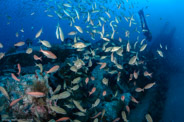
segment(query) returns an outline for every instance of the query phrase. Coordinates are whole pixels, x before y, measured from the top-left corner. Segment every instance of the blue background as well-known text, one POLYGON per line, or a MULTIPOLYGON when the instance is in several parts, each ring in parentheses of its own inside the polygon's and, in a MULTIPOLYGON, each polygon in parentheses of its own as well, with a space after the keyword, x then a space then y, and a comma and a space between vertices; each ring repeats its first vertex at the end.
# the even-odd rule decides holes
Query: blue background
MULTIPOLYGON (((134 8, 130 10, 134 15, 135 21, 140 25, 139 17, 137 13, 141 8, 148 6, 148 9, 144 9, 145 14, 150 14, 150 16, 146 18, 150 29, 153 36, 153 40, 149 43, 150 47, 156 40, 162 43, 161 39, 166 45, 168 42, 168 51, 166 59, 168 64, 172 66, 172 71, 166 71, 170 74, 164 77, 169 77, 170 81, 168 81, 169 87, 167 100, 165 106, 165 112, 162 120, 169 121, 174 120, 179 122, 184 121, 184 115, 183 117, 184 109, 184 50, 184 14, 184 1, 180 0, 129 0, 129 2, 135 3, 134 8)), ((56 27, 59 22, 62 29, 66 39, 68 32, 75 30, 74 26, 70 27, 68 20, 63 20, 58 18, 54 11, 57 10, 56 4, 61 0, 57 0, 53 1, 49 0, 0 0, 0 42, 4 45, 4 49, 0 49, 0 52, 5 52, 17 42, 24 41, 29 38, 33 40, 34 45, 38 45, 38 40, 34 39, 37 32, 43 27, 43 33, 40 38, 47 40, 53 44, 56 43, 62 44, 60 40, 57 40, 55 35, 56 27), (19 37, 17 39, 15 35, 17 31, 19 33, 19 37), (50 14, 55 16, 51 18, 46 15, 50 14), (20 32, 23 27, 24 33, 20 32), (43 12, 47 9, 50 10, 47 12, 43 12), (31 16, 31 14, 33 11, 35 14, 31 16)), ((119 34, 115 34, 115 39, 118 39, 120 37, 124 38, 124 33, 128 26, 128 23, 122 18, 122 22, 118 24, 118 30, 119 34)), ((105 6, 110 8, 117 14, 110 13, 113 19, 117 15, 121 16, 117 8, 114 4, 115 0, 105 4, 105 6)), ((85 31, 84 34, 78 34, 82 37, 89 41, 94 42, 90 37, 85 31)), ((73 25, 78 25, 85 29, 84 21, 80 20, 76 20, 76 23, 73 25)), ((135 41, 135 36, 137 35, 132 35, 130 39, 131 41, 135 41)), ((86 4, 86 12, 90 8, 91 10, 91 4, 90 6, 86 4)), ((123 15, 127 16, 130 14, 126 11, 123 15)), ((95 41, 100 40, 98 35, 95 41)), ((104 29, 111 29, 110 26, 104 29)), ((125 4, 125 8, 130 6, 125 4)), ((100 16, 106 16, 104 13, 100 16)), ((87 16, 85 16, 84 19, 85 21, 87 16)), ((101 31, 101 28, 97 29, 101 31)), ((131 27, 127 30, 131 30, 131 27)), ((79 17, 82 18, 82 16, 79 17)))

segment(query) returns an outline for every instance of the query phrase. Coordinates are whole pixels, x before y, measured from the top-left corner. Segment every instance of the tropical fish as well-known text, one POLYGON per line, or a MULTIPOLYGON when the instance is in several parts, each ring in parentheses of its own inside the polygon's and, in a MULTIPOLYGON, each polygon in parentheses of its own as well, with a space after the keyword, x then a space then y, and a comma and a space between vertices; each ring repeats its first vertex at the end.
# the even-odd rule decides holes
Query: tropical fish
POLYGON ((89 58, 88 67, 91 67, 92 65, 92 60, 90 59, 89 58))
POLYGON ((70 31, 72 32, 68 33, 68 35, 73 36, 77 34, 77 32, 75 31, 70 31))
POLYGON ((102 69, 106 67, 107 63, 103 62, 105 63, 97 63, 102 65, 101 66, 100 69, 102 69))
POLYGON ((129 60, 129 64, 132 65, 134 65, 136 61, 137 57, 137 56, 138 55, 134 56, 129 60))
POLYGON ((116 122, 120 120, 119 116, 118 119, 117 117, 114 121, 113 119, 113 122, 116 122))
POLYGON ((102 81, 102 82, 104 85, 108 85, 108 79, 107 78, 103 78, 102 81))
POLYGON ((109 12, 105 11, 106 15, 110 18, 111 18, 111 14, 110 16, 109 12))
POLYGON ((15 35, 18 39, 19 36, 19 33, 17 31, 15 35))
MULTIPOLYGON (((101 38, 105 37, 104 36, 105 30, 104 25, 103 23, 102 30, 102 34, 101 38)), ((105 41, 107 40, 105 39, 104 39, 105 41)))
POLYGON ((138 79, 139 71, 137 73, 134 69, 134 73, 133 74, 135 79, 138 79))
POLYGON ((65 4, 67 3, 63 4, 63 6, 71 8, 69 7, 73 7, 69 4, 65 4))
POLYGON ((103 108, 102 113, 101 119, 104 117, 106 110, 104 109, 103 108))
POLYGON ((115 63, 116 67, 121 70, 122 68, 123 70, 123 66, 119 64, 116 62, 115 63))
POLYGON ((22 97, 18 99, 12 101, 9 106, 11 107, 12 106, 19 102, 22 98, 22 97))
POLYGON ((116 53, 117 55, 122 56, 123 56, 122 53, 123 53, 123 49, 121 47, 116 53))
MULTIPOLYGON (((142 39, 142 40, 140 44, 141 46, 143 44, 146 39, 142 39)), ((146 45, 146 44, 145 43, 145 45, 146 45)))
POLYGON ((35 55, 33 56, 34 60, 38 60, 42 61, 42 57, 37 57, 39 56, 35 55))
POLYGON ((20 64, 17 64, 18 69, 18 73, 16 74, 20 75, 21 69, 21 68, 20 64))
POLYGON ((136 88, 135 91, 137 92, 141 92, 145 90, 141 88, 140 88, 136 88))
POLYGON ((24 45, 26 43, 22 41, 19 42, 13 45, 19 47, 24 45))
POLYGON ((85 80, 85 83, 88 84, 89 80, 88 76, 85 80))
POLYGON ((150 83, 145 86, 144 89, 149 89, 155 85, 157 83, 154 82, 152 83, 150 83))
POLYGON ((144 75, 145 77, 150 76, 148 77, 152 77, 152 73, 150 73, 146 71, 145 70, 144 75))
POLYGON ((112 47, 111 52, 115 52, 119 50, 121 47, 119 47, 115 46, 117 47, 112 47))
POLYGON ((63 117, 57 120, 55 121, 57 122, 70 120, 70 118, 68 117, 63 117))
POLYGON ((90 20, 90 13, 88 12, 87 22, 91 21, 90 20))
POLYGON ((46 72, 47 74, 52 73, 58 71, 58 69, 61 67, 58 65, 54 66, 53 66, 50 70, 46 72))
POLYGON ((75 35, 74 39, 74 43, 77 43, 77 37, 75 35))
POLYGON ((125 106, 127 113, 128 111, 128 115, 130 113, 130 109, 128 105, 125 106))
POLYGON ((122 111, 121 114, 122 115, 122 119, 126 122, 128 122, 127 117, 125 111, 122 111))
POLYGON ((53 59, 57 59, 56 55, 54 54, 50 51, 48 51, 40 49, 41 52, 48 58, 53 59))
POLYGON ((35 63, 36 65, 36 66, 40 68, 40 71, 42 74, 43 70, 43 66, 40 62, 39 64, 35 63))
POLYGON ((129 82, 130 81, 133 79, 133 74, 130 74, 129 82))
POLYGON ((58 26, 56 28, 56 38, 59 39, 59 23, 58 26))
POLYGON ((157 53, 161 56, 159 57, 164 57, 163 54, 164 53, 160 50, 157 50, 157 53))
POLYGON ((95 79, 95 77, 92 76, 91 79, 93 82, 95 79))
POLYGON ((131 97, 131 101, 134 102, 138 104, 140 102, 138 101, 132 96, 131 97))
POLYGON ((102 96, 106 96, 107 92, 104 90, 102 94, 102 96))
POLYGON ((99 105, 100 101, 99 97, 95 102, 96 103, 92 104, 92 108, 93 108, 99 105))
POLYGON ((93 87, 91 91, 89 92, 89 96, 93 94, 96 90, 96 87, 93 87))
POLYGON ((20 31, 23 33, 24 31, 23 27, 20 31))
POLYGON ((62 30, 61 27, 57 27, 59 28, 59 35, 62 42, 64 41, 64 35, 62 30))
POLYGON ((54 16, 50 14, 46 15, 49 17, 53 17, 54 16))
POLYGON ((120 80, 121 72, 118 72, 117 80, 119 83, 120 80))
POLYGON ((0 90, 5 97, 9 100, 10 98, 7 92, 4 88, 0 86, 0 90))
POLYGON ((134 48, 135 50, 138 42, 137 40, 134 44, 134 48))
POLYGON ((145 44, 140 48, 140 52, 144 51, 147 46, 147 44, 145 44))
MULTIPOLYGON (((116 16, 115 18, 115 22, 118 23, 120 22, 118 20, 116 16)), ((119 41, 121 42, 120 39, 119 41)))
POLYGON ((76 13, 78 20, 80 19, 78 11, 75 9, 74 9, 76 13))
POLYGON ((70 89, 74 91, 78 90, 79 89, 79 85, 76 85, 71 88, 70 89))
POLYGON ((76 73, 78 69, 77 68, 76 66, 72 66, 71 68, 70 66, 70 70, 76 73))
POLYGON ((82 112, 86 113, 86 109, 83 108, 78 101, 73 100, 74 105, 82 112))
POLYGON ((113 70, 108 72, 110 74, 114 74, 118 73, 117 70, 113 70))
POLYGON ((27 54, 31 54, 33 50, 31 49, 33 48, 28 48, 26 51, 27 54))
MULTIPOLYGON (((125 31, 125 37, 128 37, 129 39, 130 33, 127 29, 127 31, 125 31)), ((128 44, 128 43, 127 42, 127 44, 128 44)), ((127 52, 128 52, 128 51, 127 50, 127 52)))
POLYGON ((82 42, 77 42, 79 43, 74 43, 76 44, 72 45, 72 47, 77 48, 85 48, 87 46, 82 42))
POLYGON ((74 79, 71 83, 73 84, 77 84, 81 81, 81 77, 78 77, 74 79))
POLYGON ((81 33, 83 33, 83 31, 81 27, 79 26, 73 26, 81 33))
POLYGON ((58 95, 58 99, 65 99, 71 96, 70 92, 66 91, 63 92, 58 95))
POLYGON ((44 97, 45 95, 45 93, 39 92, 27 92, 26 94, 30 95, 30 96, 39 98, 40 97, 44 97))
POLYGON ((31 15, 31 16, 35 14, 33 11, 30 15, 31 15))
POLYGON ((35 36, 35 38, 39 38, 42 33, 42 27, 37 33, 35 36))
POLYGON ((55 94, 60 91, 61 87, 61 85, 58 85, 54 91, 53 94, 55 94))
POLYGON ((52 110, 59 114, 67 114, 67 112, 62 108, 58 106, 49 106, 51 109, 52 110))
POLYGON ((74 107, 74 106, 70 104, 69 105, 65 104, 67 105, 63 105, 66 106, 68 108, 73 109, 74 107))
POLYGON ((72 114, 80 116, 86 116, 85 113, 81 112, 77 112, 72 114))
POLYGON ((89 118, 93 119, 96 118, 102 114, 102 112, 100 112, 95 115, 95 116, 89 118))
POLYGON ((51 48, 51 45, 48 41, 44 40, 39 40, 40 43, 46 47, 51 48))
POLYGON ((152 117, 151 118, 150 114, 146 114, 145 117, 147 121, 148 122, 153 122, 152 117))
POLYGON ((3 44, 1 42, 0 44, 0 48, 3 48, 3 44))
POLYGON ((112 47, 107 47, 109 48, 106 48, 104 52, 108 52, 111 51, 112 47))
POLYGON ((79 120, 75 120, 77 119, 73 120, 73 122, 82 122, 79 120))
POLYGON ((59 95, 57 94, 58 95, 53 95, 51 98, 51 100, 58 100, 59 99, 59 95))
POLYGON ((122 94, 121 99, 124 103, 125 98, 124 94, 123 96, 122 94))
POLYGON ((11 77, 15 80, 20 82, 20 79, 17 78, 14 73, 11 73, 11 77))
POLYGON ((126 51, 129 52, 130 52, 130 47, 131 49, 130 44, 128 41, 126 48, 126 51))
POLYGON ((102 60, 108 57, 106 56, 101 56, 100 60, 102 60))
POLYGON ((64 10, 63 11, 68 17, 72 18, 68 12, 64 10))
POLYGON ((0 53, 0 61, 5 55, 5 53, 0 53))

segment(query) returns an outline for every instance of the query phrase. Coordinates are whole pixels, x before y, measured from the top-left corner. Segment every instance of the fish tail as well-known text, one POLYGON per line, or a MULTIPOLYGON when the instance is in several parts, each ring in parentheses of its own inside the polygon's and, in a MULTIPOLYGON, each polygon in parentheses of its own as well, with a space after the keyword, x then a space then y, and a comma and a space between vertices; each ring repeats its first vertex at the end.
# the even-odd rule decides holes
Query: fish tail
POLYGON ((41 43, 41 42, 40 38, 39 41, 36 43, 41 43))
POLYGON ((89 92, 89 97, 92 93, 93 92, 89 92))
POLYGON ((42 55, 40 58, 40 61, 42 61, 42 55))
POLYGON ((40 46, 40 52, 43 52, 42 48, 40 46))

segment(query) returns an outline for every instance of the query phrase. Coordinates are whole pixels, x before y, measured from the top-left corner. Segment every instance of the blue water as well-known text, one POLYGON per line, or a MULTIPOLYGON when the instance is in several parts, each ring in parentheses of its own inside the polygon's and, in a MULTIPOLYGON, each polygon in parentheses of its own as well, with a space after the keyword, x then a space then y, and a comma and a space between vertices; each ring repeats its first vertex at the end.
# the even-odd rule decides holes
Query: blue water
MULTIPOLYGON (((168 45, 168 50, 169 51, 165 52, 164 60, 166 63, 164 72, 167 72, 167 76, 163 76, 169 79, 165 84, 169 84, 168 89, 166 101, 164 108, 164 112, 162 120, 164 122, 184 122, 183 112, 184 114, 184 99, 183 95, 184 91, 183 87, 184 85, 184 41, 184 23, 183 25, 184 20, 183 11, 184 1, 180 0, 129 0, 128 3, 124 0, 124 6, 122 3, 122 7, 126 8, 126 11, 120 12, 115 5, 116 1, 118 4, 122 0, 106 0, 104 3, 100 1, 96 1, 97 9, 99 5, 104 5, 105 7, 110 9, 111 20, 118 16, 122 17, 122 19, 118 26, 116 30, 119 34, 115 34, 114 39, 118 40, 119 37, 124 38, 125 32, 127 29, 131 32, 129 41, 135 42, 138 34, 132 33, 134 29, 135 25, 129 28, 127 23, 122 16, 122 12, 126 16, 130 16, 130 13, 134 15, 135 22, 138 23, 138 30, 141 31, 139 18, 138 13, 140 9, 144 8, 145 15, 149 14, 151 16, 146 17, 147 23, 152 34, 153 38, 151 42, 148 41, 149 49, 154 51, 159 48, 159 44, 168 45), (129 9, 130 5, 132 7, 130 3, 134 4, 134 8, 129 9)), ((33 40, 33 46, 39 46, 38 39, 34 39, 36 34, 41 28, 43 28, 43 32, 40 37, 40 39, 48 40, 52 44, 63 44, 61 40, 57 40, 55 35, 56 27, 59 23, 64 33, 65 38, 69 38, 68 33, 77 29, 75 29, 74 25, 81 26, 84 32, 83 34, 77 33, 80 37, 93 43, 100 41, 100 36, 98 33, 94 40, 91 39, 89 34, 85 32, 90 29, 84 29, 89 24, 85 23, 87 18, 87 14, 81 16, 79 21, 77 18, 72 27, 70 27, 70 21, 66 19, 66 15, 62 15, 64 19, 57 18, 59 17, 53 12, 58 10, 57 4, 64 3, 68 3, 67 0, 1 0, 0 2, 0 42, 3 44, 4 48, 0 49, 0 52, 6 52, 10 48, 17 42, 22 41, 29 39, 33 40), (15 37, 17 31, 19 34, 18 38, 15 37), (19 32, 23 28, 25 32, 19 32), (53 17, 49 17, 46 15, 53 15, 53 17), (34 15, 29 15, 34 12, 34 15)), ((85 12, 91 9, 91 5, 95 3, 89 0, 88 4, 84 2, 86 0, 79 0, 81 5, 84 3, 86 8, 85 7, 85 12)), ((70 0, 75 7, 74 8, 78 10, 80 16, 82 11, 79 10, 77 1, 70 0)), ((105 31, 107 30, 112 31, 108 21, 105 25, 105 31)), ((105 13, 99 13, 98 16, 104 16, 108 18, 105 13)), ((140 34, 140 41, 144 38, 144 34, 140 34)), ((63 13, 62 8, 61 8, 60 12, 63 13)), ((101 27, 97 29, 101 31, 101 27)), ((21 49, 25 49, 24 47, 21 49)))

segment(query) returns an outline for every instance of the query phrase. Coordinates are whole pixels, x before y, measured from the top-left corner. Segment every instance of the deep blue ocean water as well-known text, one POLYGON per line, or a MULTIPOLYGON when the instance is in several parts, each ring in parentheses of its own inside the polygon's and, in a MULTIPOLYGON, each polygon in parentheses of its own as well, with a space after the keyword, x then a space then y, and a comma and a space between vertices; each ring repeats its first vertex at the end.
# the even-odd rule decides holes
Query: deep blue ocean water
MULTIPOLYGON (((100 35, 95 36, 95 40, 92 40, 87 32, 88 29, 84 29, 89 24, 85 23, 87 18, 87 14, 85 12, 90 11, 96 1, 97 7, 104 5, 110 11, 111 17, 105 25, 105 31, 111 31, 111 27, 109 27, 109 22, 116 17, 122 19, 117 28, 116 27, 117 34, 115 34, 114 39, 118 40, 119 37, 124 38, 125 33, 126 29, 130 31, 130 36, 129 41, 135 42, 137 36, 133 31, 137 25, 132 25, 132 29, 128 27, 128 23, 124 20, 123 16, 130 17, 130 13, 134 15, 135 22, 138 24, 138 31, 141 31, 140 24, 140 19, 138 13, 139 10, 143 8, 145 15, 150 15, 146 19, 149 28, 151 32, 153 37, 151 42, 148 42, 148 46, 149 50, 155 51, 160 43, 168 46, 168 50, 164 58, 166 67, 164 72, 168 72, 166 76, 169 80, 165 83, 170 85, 168 85, 168 89, 167 96, 165 104, 163 117, 162 122, 184 122, 184 115, 183 117, 184 109, 184 42, 184 23, 183 25, 184 19, 183 13, 184 11, 184 1, 180 0, 112 0, 107 0, 103 1, 99 0, 91 2, 90 0, 86 3, 86 0, 74 0, 76 1, 70 0, 72 2, 70 3, 65 0, 0 0, 0 41, 4 47, 0 51, 1 52, 6 52, 10 48, 16 43, 20 41, 24 41, 27 39, 31 39, 33 42, 32 46, 39 46, 38 39, 34 39, 36 34, 41 28, 43 28, 43 32, 39 38, 41 39, 48 40, 52 44, 63 44, 62 40, 57 40, 55 32, 56 30, 56 26, 59 24, 63 31, 65 38, 71 37, 67 34, 75 29, 74 25, 81 26, 83 29, 84 33, 82 34, 78 32, 78 35, 82 38, 91 42, 92 43, 98 42, 100 39, 100 35), (70 21, 66 17, 62 10, 64 7, 59 9, 57 5, 62 5, 62 3, 69 3, 75 7, 69 8, 72 12, 74 8, 78 10, 80 16, 80 20, 76 19, 75 24, 74 22, 71 28, 70 21), (122 3, 122 1, 125 3, 120 6, 126 8, 126 11, 117 9, 116 3, 122 3), (56 15, 54 11, 59 11, 63 14, 63 19, 61 19, 56 15), (79 11, 81 9, 78 8, 79 2, 83 6, 85 11, 79 11), (18 38, 15 36, 18 31, 19 36, 18 38), (53 15, 53 17, 49 17, 46 15, 53 15), (23 28, 24 32, 19 31, 23 28), (32 12, 35 15, 31 15, 32 12), (134 6, 132 9, 132 5, 134 6), (83 12, 86 14, 81 13, 83 12)), ((107 15, 103 12, 104 13, 99 12, 96 16, 92 16, 94 19, 94 21, 99 18, 97 17, 104 16, 108 19, 107 15)), ((140 34, 140 40, 144 38, 144 34, 140 34)), ((24 50, 26 48, 22 46, 20 49, 24 50)), ((97 29, 101 31, 101 27, 97 29)), ((71 14, 72 16, 75 14, 71 14)))

